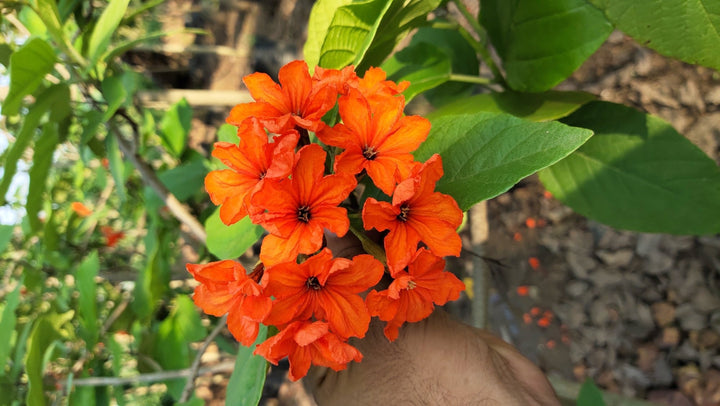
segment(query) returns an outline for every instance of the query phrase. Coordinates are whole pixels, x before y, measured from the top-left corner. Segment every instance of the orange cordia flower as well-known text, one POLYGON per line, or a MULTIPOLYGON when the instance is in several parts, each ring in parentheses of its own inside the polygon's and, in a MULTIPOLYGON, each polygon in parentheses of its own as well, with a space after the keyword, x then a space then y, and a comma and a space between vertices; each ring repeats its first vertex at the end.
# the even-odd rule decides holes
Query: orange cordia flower
POLYGON ((373 198, 368 198, 363 208, 362 217, 366 231, 374 228, 380 231, 389 230, 384 240, 388 266, 393 275, 402 270, 408 263, 417 250, 418 243, 422 240, 434 254, 440 256, 454 255, 459 256, 461 249, 461 240, 456 230, 462 222, 462 213, 452 196, 434 192, 435 183, 443 175, 441 157, 435 153, 426 163, 414 170, 413 175, 396 186, 391 203, 379 201, 373 198))
MULTIPOLYGON (((220 160, 231 169, 211 171, 205 178, 205 185, 211 199, 216 205, 220 205, 220 217, 224 224, 230 225, 244 218, 252 208, 250 202, 252 194, 260 188, 266 179, 276 179, 285 178, 290 174, 295 157, 294 150, 298 140, 298 134, 294 131, 285 135, 276 137, 271 144, 265 131, 256 119, 251 118, 242 122, 238 130, 240 140, 239 144, 224 142, 217 142, 212 155, 220 160)), ((255 207, 255 212, 260 210, 255 207)))
POLYGON ((380 68, 374 67, 370 67, 365 73, 362 79, 357 82, 357 87, 364 96, 373 98, 374 97, 393 96, 401 93, 409 87, 410 83, 406 81, 401 82, 398 84, 393 81, 386 80, 386 72, 380 68))
POLYGON ((71 204, 71 208, 78 216, 82 217, 86 217, 91 215, 92 214, 92 210, 90 209, 81 202, 72 202, 71 204))
POLYGON ((372 316, 377 316, 382 320, 388 322, 384 330, 385 335, 390 341, 394 341, 398 336, 399 327, 405 322, 417 322, 429 316, 434 308, 434 304, 443 305, 449 301, 458 299, 460 292, 465 289, 465 285, 452 273, 444 271, 445 261, 421 247, 417 252, 405 271, 397 273, 394 280, 387 290, 379 292, 375 290, 368 293, 365 301, 372 316))
POLYGON ((417 116, 403 116, 404 98, 386 96, 381 103, 372 103, 357 91, 351 90, 348 96, 341 97, 339 101, 339 112, 344 122, 331 127, 327 127, 317 134, 318 138, 326 144, 343 148, 344 152, 335 158, 335 172, 355 174, 365 170, 378 188, 388 195, 392 195, 396 182, 396 171, 402 179, 408 177, 415 163, 412 153, 426 139, 430 129, 430 123, 427 119, 417 116))
POLYGON ((319 66, 316 66, 314 70, 313 80, 314 80, 321 84, 326 84, 332 86, 337 94, 345 95, 350 87, 358 87, 358 83, 359 79, 354 70, 354 66, 350 65, 340 70, 334 69, 326 69, 319 66))
POLYGON ((275 83, 270 76, 264 73, 255 73, 245 76, 243 80, 252 96, 257 102, 244 103, 236 105, 231 111, 226 121, 230 124, 238 125, 248 117, 256 117, 269 131, 280 134, 284 133, 293 128, 302 128, 315 132, 325 124, 320 120, 326 112, 333 108, 336 102, 337 94, 334 87, 318 81, 313 81, 309 74, 307 64, 303 61, 293 61, 282 67, 278 75, 280 84, 275 83))
POLYGON ((363 300, 358 294, 375 285, 383 276, 384 266, 370 255, 359 255, 354 257, 352 261, 344 258, 333 258, 330 250, 325 248, 299 265, 294 262, 283 263, 267 269, 268 278, 267 293, 275 297, 273 310, 265 321, 266 324, 281 325, 294 320, 306 320, 313 316, 317 319, 327 321, 332 331, 345 338, 352 336, 364 337, 370 321, 370 316, 363 300))
POLYGON ((355 348, 343 341, 336 335, 329 330, 327 323, 319 321, 312 322, 306 321, 297 321, 290 324, 275 335, 256 347, 254 354, 262 356, 277 366, 279 360, 287 356, 290 364, 289 377, 291 381, 295 381, 305 376, 311 364, 328 367, 336 371, 344 370, 348 363, 353 360, 359 363, 362 359, 362 354, 355 348))
POLYGON ((187 264, 186 268, 200 284, 195 290, 193 300, 205 313, 216 316, 221 316, 228 312, 227 326, 229 330, 238 341, 246 346, 252 345, 258 335, 259 323, 269 314, 272 304, 271 298, 263 293, 263 288, 258 283, 261 277, 262 270, 252 276, 248 276, 243 266, 239 263, 229 260, 223 260, 202 265, 198 264, 187 264))
POLYGON ((99 229, 104 236, 106 241, 106 247, 114 247, 124 236, 124 231, 114 231, 112 227, 108 226, 103 226, 99 229))
POLYGON ((298 254, 310 254, 320 250, 323 239, 323 230, 327 229, 339 236, 343 236, 349 228, 349 221, 346 210, 338 206, 357 185, 353 176, 345 174, 323 176, 326 154, 318 144, 312 144, 301 148, 298 152, 295 165, 290 179, 276 180, 267 179, 262 187, 252 198, 253 205, 264 208, 265 212, 251 217, 256 224, 260 224, 271 234, 265 237, 261 249, 260 258, 268 267, 282 262, 295 261, 298 254))

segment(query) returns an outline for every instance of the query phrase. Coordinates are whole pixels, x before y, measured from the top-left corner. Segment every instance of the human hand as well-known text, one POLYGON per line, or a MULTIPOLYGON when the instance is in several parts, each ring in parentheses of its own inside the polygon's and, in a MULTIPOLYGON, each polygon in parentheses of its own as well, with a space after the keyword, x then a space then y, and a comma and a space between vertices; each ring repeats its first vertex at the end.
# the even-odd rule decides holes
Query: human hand
MULTIPOLYGON (((405 323, 397 340, 389 342, 382 332, 384 323, 374 318, 364 339, 353 339, 350 343, 360 350, 364 357, 361 363, 350 363, 347 369, 339 372, 317 367, 311 369, 305 382, 320 405, 378 405, 395 404, 459 405, 482 404, 513 405, 559 405, 559 401, 544 374, 532 363, 511 346, 489 332, 471 327, 452 318, 442 310, 436 310, 429 318, 417 323, 405 323)), ((328 245, 338 256, 351 256, 360 252, 359 246, 354 238, 328 238, 328 245)))

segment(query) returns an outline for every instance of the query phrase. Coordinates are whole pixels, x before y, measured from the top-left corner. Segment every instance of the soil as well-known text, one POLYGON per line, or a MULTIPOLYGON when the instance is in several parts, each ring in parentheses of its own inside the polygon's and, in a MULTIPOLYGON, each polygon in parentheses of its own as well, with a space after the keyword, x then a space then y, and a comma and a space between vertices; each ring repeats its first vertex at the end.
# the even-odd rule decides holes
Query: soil
MULTIPOLYGON (((489 237, 482 252, 497 262, 491 262, 490 328, 517 347, 550 375, 579 382, 590 376, 606 391, 669 405, 720 405, 720 236, 678 236, 634 233, 610 228, 573 213, 545 191, 536 176, 530 176, 506 193, 488 202, 489 237)), ((583 90, 597 95, 599 99, 629 105, 664 118, 720 164, 720 76, 716 71, 671 60, 639 45, 617 31, 574 75, 558 87, 562 90, 583 90)), ((211 36, 194 39, 197 44, 224 45, 238 50, 238 55, 217 57, 195 56, 183 60, 174 75, 158 74, 155 79, 166 86, 232 90, 241 88, 241 76, 257 70, 273 74, 287 61, 300 57, 307 18, 312 4, 311 0, 241 1, 221 4, 222 14, 197 1, 176 0, 171 6, 188 10, 184 21, 213 31, 211 36)), ((315 404, 298 383, 292 384, 285 380, 286 365, 271 369, 262 403, 269 405, 311 405, 315 404)), ((193 126, 197 143, 208 147, 227 110, 197 110, 193 126)), ((211 404, 224 404, 224 374, 199 380, 198 395, 211 404)), ((452 308, 462 317, 467 317, 469 298, 452 308)))

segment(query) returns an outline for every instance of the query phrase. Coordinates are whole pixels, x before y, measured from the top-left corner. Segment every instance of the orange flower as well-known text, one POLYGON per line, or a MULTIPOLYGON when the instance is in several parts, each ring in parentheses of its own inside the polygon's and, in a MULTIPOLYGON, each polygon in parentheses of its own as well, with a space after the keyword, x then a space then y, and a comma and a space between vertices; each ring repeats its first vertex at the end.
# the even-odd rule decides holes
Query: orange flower
POLYGON ((295 261, 298 254, 312 254, 321 248, 325 228, 342 237, 349 229, 349 221, 346 210, 338 206, 357 185, 353 176, 345 174, 323 176, 326 154, 318 144, 311 144, 300 149, 290 179, 276 180, 268 180, 252 198, 252 204, 263 208, 267 211, 251 217, 256 224, 260 224, 271 234, 265 237, 261 249, 260 258, 268 267, 282 262, 295 261))
POLYGON ((71 204, 71 208, 78 216, 82 217, 86 217, 91 215, 92 214, 92 210, 90 209, 82 203, 80 202, 72 202, 71 204))
POLYGON ((124 236, 124 232, 120 231, 114 231, 112 227, 108 226, 102 226, 100 230, 104 236, 106 240, 106 247, 114 247, 124 236))
POLYGON ((460 255, 462 242, 456 230, 462 222, 462 213, 454 199, 450 196, 433 191, 437 180, 443 175, 441 158, 436 153, 427 162, 414 171, 413 175, 397 185, 391 203, 379 201, 373 198, 368 198, 363 208, 362 217, 365 229, 390 230, 384 240, 388 266, 393 276, 401 271, 408 263, 417 250, 418 242, 423 241, 436 256, 460 255))
POLYGON ((358 87, 358 83, 359 79, 354 70, 354 66, 350 65, 340 70, 332 69, 326 69, 319 66, 316 66, 314 70, 313 80, 318 82, 320 84, 326 84, 332 86, 337 94, 345 95, 350 87, 358 87))
POLYGON ((289 377, 291 381, 295 381, 305 376, 311 364, 328 367, 336 371, 344 370, 348 363, 353 360, 359 363, 362 359, 362 354, 355 348, 343 341, 328 329, 328 324, 323 322, 299 321, 292 323, 275 335, 256 347, 254 354, 262 356, 275 365, 277 365, 279 360, 287 356, 290 364, 289 377))
POLYGON ((378 292, 374 290, 367 295, 366 302, 372 316, 378 316, 382 320, 388 322, 384 330, 385 335, 390 341, 394 341, 398 336, 399 327, 405 322, 418 322, 431 314, 434 308, 434 304, 443 305, 449 301, 458 299, 460 292, 465 289, 465 285, 452 273, 444 271, 445 261, 421 247, 408 266, 408 270, 399 272, 387 290, 378 292))
POLYGON ((252 211, 250 200, 253 193, 260 189, 265 179, 278 179, 287 177, 291 171, 294 160, 294 149, 298 140, 298 135, 294 132, 281 136, 275 137, 275 143, 269 143, 267 134, 256 119, 252 118, 242 122, 238 130, 238 134, 241 139, 239 144, 224 142, 215 143, 213 155, 220 160, 231 169, 211 171, 205 178, 205 185, 211 199, 216 205, 220 205, 220 217, 224 224, 230 225, 242 219, 248 214, 248 210, 252 211))
POLYGON ((393 96, 401 93, 410 86, 410 82, 404 81, 398 84, 392 81, 386 79, 386 72, 380 68, 374 67, 370 67, 365 73, 362 79, 359 80, 357 86, 361 93, 367 97, 373 98, 377 96, 381 97, 388 96, 393 96))
POLYGON ((221 316, 228 312, 228 329, 239 342, 246 346, 250 346, 256 339, 259 328, 259 322, 263 320, 270 311, 272 304, 271 298, 263 293, 263 289, 258 283, 261 276, 262 270, 252 278, 246 274, 244 267, 235 261, 225 260, 209 263, 204 265, 196 264, 187 264, 186 268, 200 284, 195 290, 193 297, 195 302, 205 313, 216 316, 221 316))
POLYGON ((403 116, 404 99, 400 97, 384 97, 382 103, 371 103, 357 91, 351 90, 348 96, 341 97, 339 101, 339 112, 343 122, 332 127, 327 127, 316 134, 324 144, 340 147, 346 150, 335 159, 335 172, 355 174, 365 170, 378 188, 388 195, 392 195, 396 182, 396 170, 401 179, 408 177, 415 163, 412 153, 426 139, 430 129, 430 123, 427 119, 417 116, 403 116))
POLYGON ((351 336, 364 337, 370 321, 370 316, 363 300, 358 294, 375 285, 382 277, 385 267, 370 255, 359 255, 354 257, 352 261, 344 258, 333 258, 330 250, 326 248, 299 265, 294 262, 280 264, 267 269, 268 279, 267 293, 276 298, 272 311, 265 321, 266 324, 282 325, 294 320, 305 320, 313 316, 317 319, 328 321, 331 330, 340 336, 346 338, 351 336))
POLYGON ((333 108, 336 102, 337 94, 333 86, 328 86, 327 83, 313 82, 309 74, 307 64, 303 61, 293 61, 282 67, 278 75, 280 84, 275 83, 267 74, 258 72, 244 77, 244 82, 256 102, 245 103, 236 105, 231 111, 227 119, 228 124, 239 125, 248 117, 256 117, 271 132, 281 134, 298 127, 315 132, 325 124, 320 120, 326 112, 333 108))

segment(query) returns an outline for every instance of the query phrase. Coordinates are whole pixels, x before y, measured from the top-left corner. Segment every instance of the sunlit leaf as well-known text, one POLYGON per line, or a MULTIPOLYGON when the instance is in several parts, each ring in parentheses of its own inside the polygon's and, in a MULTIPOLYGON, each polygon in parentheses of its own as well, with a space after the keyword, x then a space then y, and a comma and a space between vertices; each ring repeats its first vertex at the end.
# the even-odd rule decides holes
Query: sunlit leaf
POLYGON ((184 150, 187 143, 187 138, 190 131, 192 116, 192 110, 186 99, 184 98, 174 104, 166 111, 160 124, 160 131, 164 145, 171 154, 179 158, 184 150))
POLYGON ((308 23, 307 39, 303 49, 304 59, 311 70, 319 63, 322 46, 326 39, 326 35, 336 11, 340 7, 349 4, 353 0, 319 0, 314 3, 312 8, 308 23))
POLYGON ((563 120, 565 124, 592 129, 596 135, 567 158, 540 172, 540 179, 553 195, 579 213, 597 221, 619 228, 645 232, 657 232, 677 234, 720 233, 720 169, 715 162, 663 120, 621 105, 604 102, 591 102, 563 120))
POLYGON ((12 334, 15 330, 17 319, 15 312, 19 304, 20 295, 20 291, 23 287, 22 285, 23 281, 19 280, 15 289, 5 296, 4 301, 4 306, 0 320, 0 376, 4 376, 6 372, 4 367, 11 352, 11 340, 12 334))
POLYGON ((10 66, 9 70, 10 82, 8 93, 2 104, 2 114, 5 116, 12 116, 18 114, 23 98, 37 89, 46 75, 51 72, 56 60, 55 52, 49 44, 40 38, 33 38, 26 43, 19 49, 10 56, 10 66))
POLYGON ((87 56, 91 67, 107 49, 112 35, 119 25, 128 7, 129 0, 110 0, 108 6, 104 9, 93 30, 88 45, 88 52, 87 56))
POLYGON ((94 251, 82 261, 75 272, 79 296, 78 299, 78 312, 83 328, 86 333, 85 338, 88 347, 91 348, 97 343, 98 337, 98 323, 96 299, 97 295, 97 286, 95 279, 99 271, 99 260, 97 251, 94 251))
POLYGON ((33 164, 29 171, 29 175, 30 181, 26 206, 26 215, 30 223, 32 230, 36 231, 42 228, 42 224, 38 218, 38 214, 44 201, 44 195, 46 188, 46 180, 53 162, 53 153, 59 141, 56 127, 56 123, 49 122, 44 125, 42 135, 35 145, 33 155, 33 164))
POLYGON ((444 51, 429 43, 421 42, 403 49, 395 54, 381 66, 388 73, 388 78, 396 82, 409 81, 410 85, 404 92, 407 103, 421 92, 434 88, 449 80, 452 70, 450 58, 444 51))
POLYGON ((437 190, 454 197, 462 210, 466 210, 479 201, 491 198, 506 191, 523 178, 562 159, 585 142, 593 134, 589 130, 571 127, 556 122, 536 123, 520 119, 510 115, 484 112, 473 114, 439 116, 432 120, 432 129, 427 139, 415 153, 418 159, 423 161, 438 152, 443 158, 444 175, 437 184, 437 190))
POLYGON ((24 364, 26 371, 28 382, 28 389, 26 399, 27 405, 35 405, 42 406, 47 404, 44 392, 43 381, 43 375, 45 363, 45 356, 46 352, 51 346, 54 341, 68 337, 61 329, 63 325, 72 319, 74 313, 72 310, 62 314, 51 314, 43 316, 35 322, 32 331, 28 340, 28 349, 24 364))

